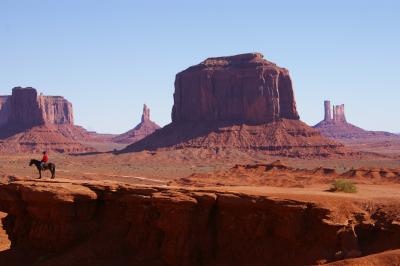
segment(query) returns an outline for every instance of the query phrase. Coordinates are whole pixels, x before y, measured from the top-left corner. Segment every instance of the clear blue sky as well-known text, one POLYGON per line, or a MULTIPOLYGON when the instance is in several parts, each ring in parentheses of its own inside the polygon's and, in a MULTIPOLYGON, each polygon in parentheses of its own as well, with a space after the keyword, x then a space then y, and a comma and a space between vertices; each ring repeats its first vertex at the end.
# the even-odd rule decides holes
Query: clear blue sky
POLYGON ((176 73, 209 57, 257 51, 263 53, 267 59, 289 69, 294 82, 296 98, 301 119, 312 126, 323 118, 323 99, 330 99, 337 104, 345 103, 348 121, 367 129, 400 132, 399 116, 400 112, 400 1, 335 0, 329 1, 234 1, 223 0, 183 1, 53 0, 0 0, 0 94, 9 94, 13 86, 33 86, 48 95, 62 95, 73 103, 76 123, 89 129, 104 132, 120 133, 131 128, 139 122, 143 103, 150 105, 153 120, 162 125, 169 123, 173 97, 173 84, 176 73))

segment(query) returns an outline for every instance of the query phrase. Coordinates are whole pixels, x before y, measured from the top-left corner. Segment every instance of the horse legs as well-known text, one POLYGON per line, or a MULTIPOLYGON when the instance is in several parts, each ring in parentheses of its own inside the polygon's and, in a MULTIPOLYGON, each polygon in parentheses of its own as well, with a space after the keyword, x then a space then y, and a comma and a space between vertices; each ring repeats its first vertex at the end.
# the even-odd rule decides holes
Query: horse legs
POLYGON ((39 178, 40 180, 42 176, 42 172, 39 168, 39 178))
POLYGON ((52 168, 51 171, 52 176, 51 179, 54 179, 55 177, 55 168, 52 168))

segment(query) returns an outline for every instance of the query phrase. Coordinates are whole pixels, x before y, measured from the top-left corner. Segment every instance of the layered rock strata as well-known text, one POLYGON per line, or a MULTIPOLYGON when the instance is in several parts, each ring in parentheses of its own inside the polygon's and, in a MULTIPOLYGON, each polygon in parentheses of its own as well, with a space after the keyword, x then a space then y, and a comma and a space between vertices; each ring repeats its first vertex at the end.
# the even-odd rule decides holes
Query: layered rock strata
POLYGON ((339 150, 341 145, 322 137, 318 131, 311 128, 299 120, 291 79, 288 70, 280 67, 264 59, 261 53, 250 53, 233 56, 210 58, 177 74, 175 81, 174 104, 172 110, 172 123, 157 131, 151 135, 127 147, 123 152, 127 152, 158 149, 193 148, 219 149, 226 148, 261 150, 276 154, 292 156, 315 155, 344 154, 339 150))
POLYGON ((3 225, 11 241, 11 252, 20 252, 20 260, 26 260, 25 265, 115 265, 309 265, 372 254, 400 247, 400 226, 395 212, 387 211, 385 206, 353 201, 345 196, 341 200, 348 208, 339 216, 340 210, 311 202, 306 201, 210 190, 205 191, 176 188, 133 186, 107 182, 94 182, 90 183, 64 180, 40 182, 28 181, 7 182, 0 185, 0 210, 9 214, 3 220, 3 225))
POLYGON ((297 112, 292 83, 288 70, 279 67, 275 64, 264 59, 261 53, 251 53, 233 56, 210 58, 177 74, 175 82, 174 105, 172 111, 172 123, 178 123, 192 121, 202 122, 207 121, 219 121, 242 122, 254 124, 261 124, 278 120, 282 118, 298 120, 299 116, 297 112))
POLYGON ((12 89, 12 96, 0 96, 0 153, 33 152, 41 152, 45 150, 50 150, 60 152, 85 152, 94 151, 95 149, 83 144, 84 142, 97 141, 101 142, 107 138, 88 132, 81 127, 74 125, 72 104, 61 96, 50 96, 38 95, 37 90, 31 87, 25 88, 17 87, 12 89))
POLYGON ((51 125, 73 125, 73 115, 72 104, 62 97, 60 96, 48 96, 38 95, 36 89, 30 87, 26 88, 17 87, 12 89, 12 96, 2 96, 0 100, 0 126, 5 126, 9 127, 11 126, 23 129, 29 128, 35 126, 50 124, 51 125))

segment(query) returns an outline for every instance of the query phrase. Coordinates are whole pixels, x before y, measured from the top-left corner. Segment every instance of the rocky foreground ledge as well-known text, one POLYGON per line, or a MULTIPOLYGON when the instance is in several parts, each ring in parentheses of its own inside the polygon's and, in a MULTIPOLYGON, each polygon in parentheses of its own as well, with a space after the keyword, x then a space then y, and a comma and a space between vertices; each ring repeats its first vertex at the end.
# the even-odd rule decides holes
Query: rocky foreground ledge
POLYGON ((0 183, 0 211, 8 213, 2 224, 11 240, 11 251, 19 252, 34 265, 304 265, 319 264, 372 254, 400 248, 400 224, 397 215, 384 207, 365 202, 357 205, 357 211, 347 210, 342 221, 328 208, 316 203, 229 192, 185 189, 176 187, 159 187, 137 186, 108 182, 85 182, 68 180, 54 181, 36 181, 25 180, 0 183))

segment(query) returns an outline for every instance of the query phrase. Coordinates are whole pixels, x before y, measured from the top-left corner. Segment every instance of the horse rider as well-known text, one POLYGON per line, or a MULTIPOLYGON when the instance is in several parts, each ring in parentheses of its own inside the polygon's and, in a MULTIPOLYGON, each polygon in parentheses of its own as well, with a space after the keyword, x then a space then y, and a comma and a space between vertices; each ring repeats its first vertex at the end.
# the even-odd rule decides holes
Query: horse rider
POLYGON ((48 161, 48 155, 46 150, 45 152, 44 150, 43 155, 41 162, 41 166, 43 170, 48 161))

